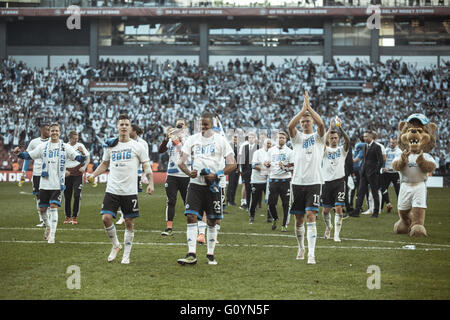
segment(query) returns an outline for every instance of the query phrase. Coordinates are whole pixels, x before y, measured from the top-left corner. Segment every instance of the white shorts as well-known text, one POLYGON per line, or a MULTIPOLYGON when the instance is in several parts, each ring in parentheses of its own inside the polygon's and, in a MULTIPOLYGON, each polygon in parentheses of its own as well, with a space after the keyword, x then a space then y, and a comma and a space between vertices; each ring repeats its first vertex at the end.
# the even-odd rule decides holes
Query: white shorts
POLYGON ((427 194, 427 190, 425 182, 420 182, 418 183, 401 183, 400 188, 398 199, 398 210, 408 210, 414 207, 421 208, 427 208, 426 202, 427 194))

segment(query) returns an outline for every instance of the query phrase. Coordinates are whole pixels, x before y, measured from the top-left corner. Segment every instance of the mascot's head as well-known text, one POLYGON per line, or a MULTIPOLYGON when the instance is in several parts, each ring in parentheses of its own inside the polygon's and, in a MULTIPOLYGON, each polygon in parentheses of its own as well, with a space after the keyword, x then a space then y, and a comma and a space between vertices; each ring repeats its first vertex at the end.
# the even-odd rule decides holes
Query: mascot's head
POLYGON ((406 121, 400 122, 399 127, 400 133, 398 137, 398 145, 401 150, 408 150, 414 153, 420 153, 420 151, 426 152, 430 152, 434 148, 436 139, 436 124, 430 122, 426 116, 422 114, 411 114, 406 121))

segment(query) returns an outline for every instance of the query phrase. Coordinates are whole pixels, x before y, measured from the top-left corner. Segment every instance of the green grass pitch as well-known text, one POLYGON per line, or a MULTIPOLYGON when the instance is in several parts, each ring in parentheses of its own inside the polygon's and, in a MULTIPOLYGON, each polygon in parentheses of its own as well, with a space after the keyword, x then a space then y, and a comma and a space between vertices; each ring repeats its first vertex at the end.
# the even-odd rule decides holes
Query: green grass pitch
MULTIPOLYGON (((430 237, 418 238, 394 234, 393 226, 397 219, 397 213, 382 213, 378 219, 363 216, 344 220, 341 235, 342 243, 323 239, 324 225, 321 212, 317 221, 318 238, 316 246, 316 265, 307 265, 306 260, 296 260, 297 242, 294 233, 294 218, 290 221, 288 232, 272 231, 265 218, 265 205, 256 214, 256 222, 249 226, 247 213, 237 207, 228 207, 219 233, 216 254, 218 265, 209 266, 206 259, 206 245, 197 245, 198 264, 194 266, 179 266, 176 261, 187 253, 186 225, 181 198, 178 197, 173 237, 160 236, 165 226, 165 194, 163 185, 157 185, 154 195, 139 194, 141 216, 135 220, 135 236, 129 265, 121 265, 121 252, 113 264, 106 261, 112 245, 105 233, 99 213, 104 195, 104 184, 94 188, 89 184, 84 184, 79 225, 63 225, 64 216, 63 209, 59 208, 59 220, 55 244, 48 244, 43 239, 43 229, 35 226, 38 220, 30 182, 20 188, 15 184, 3 182, 0 186, 0 299, 38 300, 42 299, 157 300, 258 300, 410 299, 450 299, 450 188, 428 189, 428 207, 425 225, 430 237), (68 283, 72 274, 67 272, 70 266, 78 266, 80 273, 80 289, 70 289, 68 283), (379 267, 380 289, 369 289, 368 284, 373 283, 369 266, 379 267), (416 250, 408 250, 401 247, 414 244, 416 250)), ((117 227, 119 239, 123 243, 123 225, 117 227)), ((279 216, 282 211, 279 203, 279 216)))

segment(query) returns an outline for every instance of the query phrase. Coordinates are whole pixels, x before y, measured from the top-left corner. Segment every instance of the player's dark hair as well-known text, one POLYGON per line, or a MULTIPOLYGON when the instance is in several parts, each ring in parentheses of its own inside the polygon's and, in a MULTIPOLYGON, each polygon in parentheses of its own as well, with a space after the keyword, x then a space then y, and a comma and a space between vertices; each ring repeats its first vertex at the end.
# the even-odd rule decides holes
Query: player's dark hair
POLYGON ((287 140, 288 138, 288 137, 287 133, 283 131, 279 131, 278 134, 279 135, 280 134, 284 135, 287 140))
POLYGON ((60 130, 61 128, 61 127, 59 123, 55 122, 52 123, 48 126, 51 127, 55 127, 55 126, 59 127, 60 130))
POLYGON ((210 119, 212 121, 214 118, 214 114, 210 112, 206 111, 201 114, 201 118, 208 119, 210 119))
POLYGON ((132 128, 136 133, 138 136, 142 135, 144 131, 143 130, 143 129, 138 126, 139 125, 134 124, 133 123, 132 128))
POLYGON ((338 131, 333 129, 332 130, 331 129, 329 133, 330 135, 333 134, 338 134, 339 135, 338 131))
POLYGON ((73 137, 74 135, 78 135, 78 133, 76 131, 72 130, 70 131, 68 137, 69 135, 69 138, 73 137))
POLYGON ((128 115, 128 114, 123 113, 121 114, 120 114, 117 120, 117 122, 121 120, 130 120, 129 116, 128 115))
POLYGON ((42 123, 40 126, 41 130, 42 129, 49 126, 49 124, 47 123, 42 123))

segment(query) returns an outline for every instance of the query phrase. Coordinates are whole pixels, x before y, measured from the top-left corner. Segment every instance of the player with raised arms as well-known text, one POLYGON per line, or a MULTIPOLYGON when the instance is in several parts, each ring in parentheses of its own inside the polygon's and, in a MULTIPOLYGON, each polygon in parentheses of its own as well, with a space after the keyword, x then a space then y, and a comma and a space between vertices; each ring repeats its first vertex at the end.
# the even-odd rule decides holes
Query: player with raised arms
POLYGON ((329 141, 329 146, 325 146, 325 151, 323 159, 323 171, 324 183, 321 196, 323 209, 322 212, 326 227, 324 238, 329 240, 332 228, 330 219, 330 212, 333 207, 335 208, 334 231, 334 242, 340 242, 340 232, 342 224, 343 214, 343 206, 345 206, 346 185, 345 180, 345 161, 350 145, 350 139, 342 128, 340 118, 330 121, 330 127, 325 138, 329 141), (344 146, 339 146, 339 131, 343 137, 344 141, 344 146))
POLYGON ((88 179, 90 183, 94 182, 96 177, 104 172, 109 168, 110 170, 105 194, 101 211, 102 219, 106 233, 112 242, 112 248, 107 262, 113 261, 116 257, 121 248, 113 221, 116 217, 117 211, 120 207, 125 219, 126 229, 124 235, 124 252, 121 263, 126 264, 130 264, 130 254, 134 237, 134 219, 139 217, 138 196, 138 172, 139 164, 142 164, 143 170, 149 183, 146 192, 151 195, 154 191, 153 173, 150 164, 149 156, 142 144, 130 138, 131 127, 131 123, 127 114, 122 114, 118 117, 117 124, 117 128, 119 132, 119 137, 115 139, 109 139, 106 144, 101 164, 88 179))
POLYGON ((294 153, 294 169, 292 181, 292 190, 293 202, 291 206, 290 213, 295 215, 296 219, 296 235, 298 243, 298 247, 297 260, 303 260, 305 252, 304 245, 304 235, 305 233, 304 220, 306 214, 307 225, 308 257, 308 264, 315 264, 315 248, 317 235, 316 222, 316 215, 318 211, 323 180, 321 169, 321 164, 324 152, 325 144, 325 126, 321 118, 316 111, 314 111, 310 105, 308 92, 305 92, 303 106, 301 110, 290 122, 288 126, 294 153), (302 132, 299 132, 296 127, 300 121, 302 132), (317 132, 314 131, 314 122, 317 126, 317 132))

